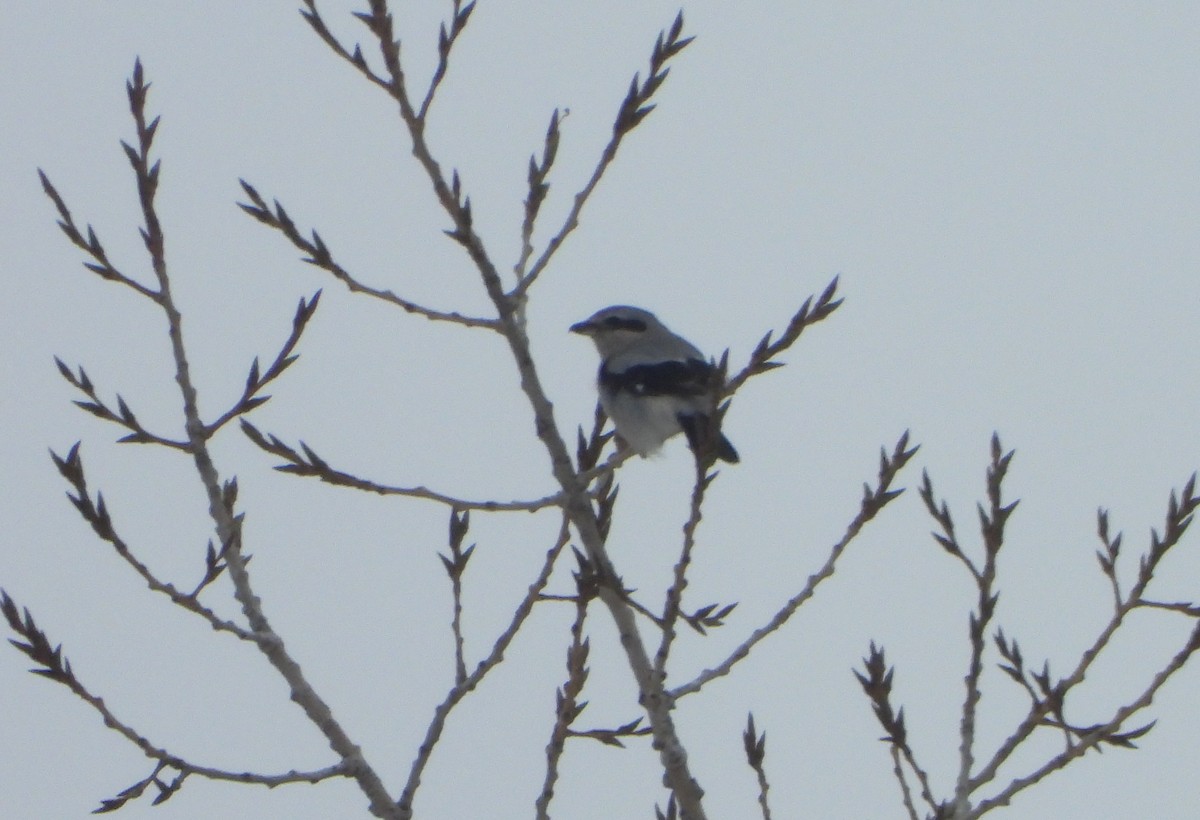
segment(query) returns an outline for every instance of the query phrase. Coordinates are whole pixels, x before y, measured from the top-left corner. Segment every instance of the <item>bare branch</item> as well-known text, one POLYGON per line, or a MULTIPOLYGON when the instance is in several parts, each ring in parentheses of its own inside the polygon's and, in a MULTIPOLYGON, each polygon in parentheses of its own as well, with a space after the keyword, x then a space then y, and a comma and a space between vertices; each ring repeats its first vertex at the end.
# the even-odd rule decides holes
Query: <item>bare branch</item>
POLYGON ((965 680, 966 691, 960 728, 959 769, 956 782, 953 804, 955 814, 960 816, 968 810, 972 788, 972 770, 975 762, 976 716, 981 693, 980 682, 983 670, 982 657, 986 647, 986 634, 995 611, 998 595, 994 590, 997 556, 1004 543, 1004 530, 1008 519, 1017 506, 1017 501, 1007 505, 1002 504, 1002 485, 1014 452, 1003 453, 998 434, 993 434, 991 445, 992 458, 987 474, 988 511, 979 505, 979 512, 985 557, 982 570, 974 574, 978 594, 976 606, 969 618, 970 659, 965 680))
POLYGON ((99 537, 111 544, 119 556, 141 576, 151 590, 167 596, 174 604, 205 619, 214 630, 228 632, 245 641, 258 641, 258 636, 230 621, 220 618, 216 613, 199 603, 195 593, 187 594, 180 591, 172 584, 162 582, 140 561, 132 553, 128 545, 115 530, 108 507, 99 493, 93 501, 89 493, 79 452, 80 444, 76 443, 64 458, 51 451, 51 456, 60 473, 71 485, 76 494, 67 496, 83 518, 88 522, 99 537))
MULTIPOLYGON (((518 283, 509 296, 518 300, 524 297, 566 239, 579 226, 579 219, 584 207, 617 153, 622 141, 655 107, 650 101, 669 73, 667 63, 692 41, 691 37, 682 37, 683 15, 680 11, 670 29, 660 32, 650 59, 650 70, 645 81, 641 83, 636 73, 616 116, 611 138, 603 150, 589 180, 575 196, 572 206, 560 228, 552 237, 540 256, 526 274, 523 267, 529 256, 523 253, 522 262, 517 265, 518 283)), ((543 181, 550 164, 544 163, 539 184, 543 181)), ((557 122, 552 122, 555 146, 557 143, 557 122)), ((527 223, 532 223, 527 204, 527 223)), ((531 170, 531 196, 533 189, 533 175, 531 170)), ((550 145, 550 133, 547 137, 547 150, 550 145)))
MULTIPOLYGON (((988 761, 970 780, 970 789, 974 791, 994 779, 999 769, 1034 731, 1042 726, 1053 725, 1071 731, 1063 715, 1067 695, 1083 681, 1096 660, 1110 644, 1112 639, 1124 623, 1129 613, 1140 606, 1158 563, 1170 548, 1176 545, 1188 528, 1193 514, 1200 505, 1200 496, 1196 495, 1194 474, 1185 484, 1180 498, 1173 491, 1169 499, 1163 538, 1153 531, 1150 546, 1140 562, 1136 580, 1124 598, 1117 601, 1113 615, 1090 646, 1082 654, 1074 669, 1060 680, 1052 681, 1047 663, 1041 673, 1030 673, 1033 682, 1022 681, 1033 701, 1028 713, 1000 746, 988 761), (1053 722, 1046 720, 1049 715, 1055 716, 1053 722)), ((1165 679, 1157 676, 1146 693, 1151 697, 1165 679)), ((1011 651, 1004 657, 1024 675, 1024 666, 1012 663, 1015 652, 1011 651)), ((1102 539, 1108 537, 1106 525, 1101 534, 1102 539)), ((1002 666, 1003 670, 1013 678, 1013 672, 1002 666)), ((1101 736, 1096 742, 1107 740, 1101 736)))
POLYGON ((367 79, 374 84, 386 90, 389 86, 386 80, 373 72, 367 64, 360 47, 356 44, 352 51, 346 49, 327 27, 317 8, 315 0, 302 0, 308 9, 300 12, 302 16, 310 25, 321 39, 340 57, 346 60, 367 79))
POLYGON ((109 260, 94 230, 90 224, 86 226, 86 238, 76 225, 69 210, 64 201, 45 173, 39 168, 38 173, 45 193, 52 200, 59 214, 58 225, 70 241, 90 256, 94 261, 90 263, 84 263, 84 267, 106 280, 118 282, 154 301, 159 301, 160 293, 143 285, 120 271, 109 260))
POLYGON ((469 511, 459 512, 452 508, 449 526, 449 539, 450 557, 438 553, 452 582, 453 611, 452 628, 455 641, 455 685, 461 685, 467 678, 464 656, 464 641, 461 622, 462 614, 462 575, 475 548, 473 544, 465 550, 462 549, 462 542, 469 528, 469 511))
POLYGON ((970 661, 965 679, 967 692, 962 709, 959 752, 960 764, 952 798, 944 803, 935 802, 924 773, 916 764, 904 736, 903 711, 893 712, 889 699, 892 672, 884 667, 882 652, 873 649, 865 662, 867 673, 858 675, 892 744, 896 773, 901 782, 904 803, 910 817, 917 817, 900 760, 907 761, 922 785, 922 793, 935 818, 975 819, 995 808, 1008 805, 1012 797, 1096 747, 1133 748, 1155 723, 1126 728, 1129 718, 1148 706, 1166 680, 1181 669, 1200 646, 1200 624, 1194 628, 1179 651, 1154 675, 1140 695, 1118 709, 1104 723, 1080 726, 1066 719, 1066 701, 1133 610, 1143 607, 1171 610, 1200 620, 1200 608, 1189 603, 1161 604, 1145 599, 1145 592, 1163 558, 1185 534, 1200 503, 1193 474, 1178 496, 1172 491, 1162 534, 1152 530, 1149 547, 1140 561, 1136 579, 1126 595, 1121 592, 1117 565, 1122 535, 1111 536, 1107 511, 1098 511, 1098 534, 1105 548, 1097 553, 1103 574, 1109 579, 1114 595, 1114 613, 1065 678, 1053 677, 1048 661, 1039 670, 1028 666, 1018 643, 998 628, 993 641, 1002 661, 998 669, 1023 688, 1031 700, 1028 712, 981 768, 975 773, 976 711, 980 697, 986 632, 996 607, 996 559, 1005 542, 1005 527, 1017 503, 1004 504, 1001 490, 1014 453, 1004 452, 998 436, 993 435, 986 486, 987 504, 978 506, 983 555, 981 564, 969 559, 957 538, 948 505, 936 499, 928 474, 924 476, 921 497, 941 530, 933 536, 941 547, 965 563, 977 588, 978 600, 969 622, 970 661), (1064 750, 1025 775, 1016 777, 991 797, 972 804, 975 793, 996 778, 999 770, 1038 728, 1049 728, 1064 734, 1064 750))
POLYGON ((528 191, 521 234, 522 240, 522 248, 520 256, 514 268, 514 273, 519 285, 534 251, 532 237, 538 214, 550 187, 548 180, 550 171, 556 157, 560 139, 560 128, 561 120, 560 113, 557 108, 553 113, 545 135, 541 162, 534 156, 530 157, 528 173, 528 191))
POLYGON ((453 0, 453 12, 449 31, 443 23, 439 32, 438 53, 439 57, 437 66, 417 116, 420 121, 424 122, 437 91, 446 73, 450 54, 453 46, 464 29, 475 6, 474 0, 463 6, 461 0, 453 0))
POLYGON ((270 397, 259 395, 263 388, 280 376, 299 356, 293 352, 310 320, 317 308, 321 294, 319 289, 309 300, 301 299, 293 318, 292 331, 275 358, 265 372, 260 372, 259 363, 257 357, 253 360, 247 377, 242 395, 230 410, 205 427, 206 433, 210 437, 232 419, 246 414, 265 403, 270 397))
MULTIPOLYGON (((550 457, 553 472, 563 491, 562 505, 602 580, 599 596, 612 615, 651 726, 667 784, 679 800, 685 820, 704 820, 701 788, 692 775, 671 714, 673 705, 656 674, 637 628, 635 614, 626 602, 619 578, 605 550, 603 534, 592 499, 573 466, 569 450, 559 434, 552 407, 536 371, 522 319, 523 292, 505 293, 497 268, 473 228, 469 201, 462 198, 461 185, 452 185, 432 153, 426 140, 424 125, 410 99, 387 0, 370 0, 370 11, 357 14, 377 40, 389 79, 388 89, 410 134, 414 156, 425 170, 439 203, 453 222, 447 234, 464 248, 476 267, 498 315, 498 325, 511 350, 520 375, 522 389, 528 399, 535 418, 535 428, 550 457)), ((652 76, 635 96, 641 100, 633 111, 637 118, 619 122, 614 131, 629 130, 648 112, 642 104, 665 78, 662 68, 667 59, 687 44, 681 37, 682 19, 678 19, 665 39, 661 37, 652 57, 652 76)), ((420 761, 400 800, 400 816, 411 817, 411 800, 424 764, 420 761)), ((540 271, 553 253, 549 247, 534 269, 540 271)), ((578 198, 567 225, 576 220, 583 201, 578 198)), ((563 229, 551 246, 557 247, 569 229, 563 229)), ((525 281, 525 288, 532 280, 532 271, 525 281)))
POLYGON ((908 783, 901 765, 901 759, 908 763, 918 781, 924 801, 934 813, 938 814, 938 805, 932 793, 927 773, 917 762, 908 740, 903 708, 894 709, 891 700, 894 669, 887 667, 884 650, 872 641, 867 658, 863 659, 864 673, 853 672, 871 702, 876 717, 886 734, 881 740, 891 745, 895 766, 894 771, 901 787, 903 799, 910 816, 916 816, 908 783))
MULTIPOLYGON (((535 802, 536 817, 540 820, 550 820, 549 807, 558 777, 560 760, 572 725, 588 704, 579 700, 589 674, 587 663, 590 646, 583 634, 588 605, 596 597, 598 589, 595 569, 584 555, 575 552, 580 566, 574 575, 577 591, 575 598, 575 615, 570 628, 571 640, 566 657, 567 680, 556 692, 556 717, 546 749, 546 773, 541 791, 535 802)), ((615 737, 610 735, 609 741, 619 744, 615 737)))
POLYGON ((672 583, 667 591, 660 623, 662 634, 655 660, 655 672, 665 679, 667 662, 676 633, 675 626, 681 613, 682 597, 688 583, 686 575, 691 563, 697 529, 702 518, 702 507, 707 488, 718 474, 706 472, 712 463, 711 456, 707 462, 700 458, 696 459, 696 476, 693 488, 689 516, 683 528, 684 537, 679 558, 674 566, 672 583))
POLYGON ((124 399, 118 393, 117 398, 117 409, 113 410, 99 397, 94 385, 81 365, 77 375, 59 358, 55 356, 55 363, 60 373, 66 381, 85 395, 88 400, 73 402, 78 407, 103 420, 113 422, 131 432, 117 440, 122 443, 149 443, 186 451, 188 446, 186 442, 171 440, 148 431, 139 421, 124 399))
POLYGON ((124 146, 136 176, 140 203, 145 223, 141 232, 159 285, 159 303, 166 315, 177 384, 181 392, 188 446, 209 502, 209 509, 220 543, 230 545, 224 558, 238 600, 255 636, 255 643, 289 685, 292 699, 326 738, 370 802, 374 815, 391 820, 400 815, 380 777, 363 757, 360 747, 348 736, 288 652, 281 637, 273 629, 264 612, 261 600, 253 589, 242 550, 240 518, 226 505, 225 490, 208 448, 207 431, 199 413, 196 387, 193 382, 182 333, 182 317, 172 297, 165 253, 165 243, 154 200, 158 182, 159 162, 150 163, 149 151, 158 120, 147 123, 144 111, 149 85, 144 82, 142 67, 138 60, 127 89, 138 137, 138 147, 124 146))
POLYGON ((809 577, 805 587, 778 610, 768 623, 756 630, 726 658, 714 667, 705 670, 693 680, 670 690, 669 695, 675 699, 697 692, 708 683, 729 673, 736 664, 745 658, 756 645, 787 622, 800 606, 813 597, 818 586, 833 574, 841 555, 866 524, 904 490, 891 490, 892 482, 916 452, 918 447, 908 448, 909 436, 907 430, 898 440, 890 456, 883 450, 878 481, 875 487, 866 486, 859 510, 840 539, 832 548, 825 562, 819 570, 809 577))
POLYGON ((1065 750, 1029 774, 1012 780, 1002 791, 991 798, 981 801, 967 817, 976 818, 995 808, 1009 805, 1015 795, 1062 768, 1102 743, 1129 748, 1133 747, 1132 741, 1149 731, 1153 723, 1127 734, 1119 731, 1128 719, 1150 705, 1158 691, 1172 676, 1183 668, 1200 646, 1200 625, 1196 626, 1184 645, 1154 677, 1141 695, 1128 704, 1118 709, 1107 722, 1092 727, 1065 750))
POLYGON ((513 617, 506 629, 498 636, 491 651, 464 680, 454 685, 437 708, 411 766, 410 773, 397 804, 401 817, 411 817, 413 801, 425 768, 441 736, 449 715, 461 700, 474 690, 489 672, 503 660, 506 651, 538 601, 549 580, 555 563, 570 538, 569 520, 564 516, 557 540, 548 551, 540 573, 528 589, 527 593, 515 609, 513 617))
POLYGON ((387 485, 360 478, 333 468, 302 441, 299 445, 303 453, 291 448, 274 435, 264 434, 243 418, 241 422, 242 430, 249 439, 263 450, 284 459, 288 463, 275 467, 280 471, 302 476, 314 476, 328 483, 383 495, 393 495, 423 499, 446 505, 457 510, 477 510, 493 512, 508 511, 534 512, 545 508, 561 506, 564 500, 561 493, 526 501, 501 502, 489 500, 470 500, 439 493, 422 486, 406 487, 387 485))
POLYGON ((245 180, 241 180, 241 186, 251 202, 238 204, 245 212, 264 224, 280 232, 298 249, 307 255, 301 260, 326 271, 344 284, 351 292, 364 294, 399 307, 409 313, 435 321, 444 321, 466 326, 498 330, 498 323, 493 319, 471 317, 455 312, 444 312, 425 307, 400 297, 390 290, 376 288, 362 283, 334 260, 331 252, 315 229, 311 234, 311 239, 304 236, 281 204, 276 200, 270 207, 256 189, 245 180))
POLYGON ((762 812, 763 820, 771 820, 771 814, 767 797, 769 788, 764 766, 766 732, 758 734, 754 723, 753 714, 749 712, 746 730, 743 734, 743 744, 748 764, 756 773, 759 789, 758 801, 762 812))
POLYGON ((115 810, 129 800, 138 797, 151 782, 156 782, 160 772, 169 767, 180 773, 173 790, 159 783, 160 793, 156 802, 162 802, 190 775, 216 780, 258 784, 270 787, 297 782, 315 783, 330 778, 350 775, 343 763, 315 771, 305 772, 292 771, 276 775, 229 771, 192 763, 156 745, 113 713, 104 700, 91 692, 77 677, 70 663, 63 654, 61 645, 55 646, 37 625, 28 609, 20 610, 6 591, 0 589, 0 610, 12 631, 24 640, 10 640, 11 644, 38 665, 32 672, 63 685, 85 702, 102 717, 105 725, 124 737, 142 751, 144 755, 158 763, 150 777, 121 792, 117 797, 104 801, 96 814, 115 810))
POLYGON ((724 396, 732 396, 749 378, 783 366, 782 362, 775 361, 774 357, 787 350, 798 340, 805 329, 826 319, 842 304, 842 299, 835 299, 838 281, 836 276, 817 299, 814 305, 812 295, 805 301, 776 341, 772 342, 772 332, 768 331, 759 342, 745 367, 726 383, 724 396))

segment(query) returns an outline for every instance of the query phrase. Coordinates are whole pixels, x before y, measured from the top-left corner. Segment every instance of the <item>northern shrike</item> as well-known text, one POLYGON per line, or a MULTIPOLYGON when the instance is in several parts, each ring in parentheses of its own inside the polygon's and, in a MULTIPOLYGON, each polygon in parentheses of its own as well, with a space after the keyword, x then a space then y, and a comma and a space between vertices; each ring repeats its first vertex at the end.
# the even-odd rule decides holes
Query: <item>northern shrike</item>
POLYGON ((670 331, 650 312, 631 306, 612 306, 599 311, 588 319, 571 326, 570 331, 591 337, 602 359, 598 377, 599 402, 613 422, 617 433, 636 452, 644 457, 656 452, 667 439, 683 431, 697 455, 710 446, 716 457, 731 463, 737 463, 740 457, 730 442, 713 424, 721 385, 718 371, 695 346, 670 331))

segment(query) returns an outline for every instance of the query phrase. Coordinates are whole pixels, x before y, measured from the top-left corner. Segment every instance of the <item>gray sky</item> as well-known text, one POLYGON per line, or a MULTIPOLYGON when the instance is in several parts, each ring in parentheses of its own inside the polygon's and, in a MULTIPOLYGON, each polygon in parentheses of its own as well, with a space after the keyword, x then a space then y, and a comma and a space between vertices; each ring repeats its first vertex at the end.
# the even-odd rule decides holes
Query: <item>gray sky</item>
MULTIPOLYGON (((1033 664, 1062 673, 1107 619, 1111 594, 1095 564, 1097 505, 1126 533, 1126 579, 1175 488, 1200 464, 1193 345, 1200 246, 1200 10, 1192 3, 702 3, 684 7, 693 43, 676 61, 653 114, 626 142, 575 232, 532 294, 532 344, 565 435, 591 419, 595 352, 565 327, 610 302, 645 305, 702 348, 740 365, 766 329, 781 329, 800 302, 839 274, 846 305, 787 354, 788 367, 750 382, 728 413, 727 431, 744 458, 714 483, 689 592, 691 604, 741 602, 727 627, 680 642, 677 681, 715 662, 804 584, 852 516, 879 452, 908 427, 922 449, 900 484, 913 488, 927 468, 970 542, 992 430, 1017 451, 1006 493, 1021 499, 1001 561, 999 622, 1033 664)), ((487 314, 483 288, 446 228, 387 99, 327 51, 288 3, 8 3, 0 31, 0 158, 3 369, 0 582, 64 648, 80 678, 152 741, 205 765, 270 771, 327 766, 333 758, 261 657, 152 595, 73 512, 46 452, 80 440, 91 486, 103 490, 120 530, 158 574, 186 586, 199 578, 208 530, 199 486, 182 457, 113 443, 115 430, 74 409, 51 355, 85 366, 105 397, 120 392, 150 427, 172 433, 179 423, 162 317, 148 304, 86 272, 56 227, 34 169, 45 168, 81 223, 92 222, 116 264, 147 281, 132 179, 117 141, 132 135, 122 86, 139 54, 153 82, 150 109, 162 115, 160 212, 203 407, 211 417, 238 395, 252 356, 273 356, 299 297, 326 289, 301 354, 254 423, 369 478, 477 497, 537 497, 552 483, 505 348, 488 334, 424 321, 350 294, 233 206, 242 176, 323 236, 341 263, 364 280, 438 309, 487 314)), ((898 790, 870 708, 850 673, 872 639, 886 646, 915 748, 944 792, 955 770, 971 588, 967 574, 935 545, 914 491, 873 523, 814 601, 729 677, 680 705, 679 722, 713 817, 751 817, 756 789, 739 741, 748 710, 769 734, 766 763, 777 817, 901 817, 898 790)), ((216 441, 220 470, 240 479, 255 580, 276 629, 395 789, 452 674, 444 510, 408 500, 370 498, 272 472, 273 461, 231 429, 216 441)), ((590 171, 629 81, 678 7, 663 3, 483 2, 459 44, 428 131, 441 163, 461 170, 487 248, 508 270, 517 257, 525 170, 554 108, 569 109, 539 239, 544 242, 590 171)), ((543 605, 495 674, 454 715, 417 798, 426 818, 531 817, 565 652, 568 608, 543 605)), ((7 741, 0 799, 10 817, 79 817, 150 771, 147 762, 67 691, 27 674, 22 656, 0 654, 0 720, 7 741)), ((1017 798, 1012 817, 1193 817, 1196 670, 1167 685, 1146 717, 1161 721, 1136 752, 1094 754, 1017 798)), ((662 458, 628 465, 609 549, 626 581, 656 603, 674 562, 689 489, 689 455, 674 441, 662 458)), ((466 577, 468 657, 478 660, 529 583, 557 526, 552 516, 475 516, 476 555, 466 577)), ((554 808, 561 818, 651 817, 662 773, 644 745, 624 751, 569 744, 554 808)), ((352 785, 237 787, 192 780, 165 806, 129 805, 125 818, 365 817, 365 801, 352 785)), ((1088 724, 1140 689, 1189 628, 1182 618, 1140 615, 1089 678, 1072 717, 1088 724)), ((591 618, 592 660, 585 726, 616 725, 637 716, 630 676, 604 612, 591 618)), ((410 74, 423 84, 447 3, 409 3, 397 12, 410 74)), ((982 704, 982 751, 990 751, 1024 711, 1023 695, 991 666, 982 704)), ((1195 600, 1200 561, 1194 535, 1166 564, 1156 598, 1195 600)), ((323 10, 344 38, 368 36, 338 3, 323 10)), ((1025 773, 1061 742, 1049 732, 1008 774, 1025 773)), ((227 585, 207 600, 232 618, 227 585)), ((569 589, 565 563, 552 587, 569 589)))

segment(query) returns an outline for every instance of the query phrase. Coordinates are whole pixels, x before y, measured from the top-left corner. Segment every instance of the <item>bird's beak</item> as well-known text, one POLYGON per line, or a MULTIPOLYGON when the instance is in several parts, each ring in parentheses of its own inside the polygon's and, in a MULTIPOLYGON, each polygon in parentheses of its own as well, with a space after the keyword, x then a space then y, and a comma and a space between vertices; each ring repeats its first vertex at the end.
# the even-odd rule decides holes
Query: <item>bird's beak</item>
POLYGON ((569 328, 570 332, 576 333, 581 335, 590 336, 594 334, 595 326, 587 320, 574 324, 569 328))

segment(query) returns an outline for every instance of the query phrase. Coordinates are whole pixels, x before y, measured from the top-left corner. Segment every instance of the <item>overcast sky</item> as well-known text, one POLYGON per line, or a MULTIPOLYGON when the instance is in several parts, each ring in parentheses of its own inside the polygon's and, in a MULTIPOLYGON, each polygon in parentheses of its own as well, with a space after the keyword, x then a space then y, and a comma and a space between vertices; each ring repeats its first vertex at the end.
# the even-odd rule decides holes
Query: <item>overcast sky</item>
MULTIPOLYGON (((626 142, 575 232, 531 295, 528 329, 563 435, 591 419, 596 352, 565 328, 608 303, 643 305, 712 355, 729 347, 733 366, 837 274, 846 304, 784 357, 789 366, 752 381, 736 399, 725 427, 743 457, 713 484, 688 593, 690 604, 741 602, 725 628, 681 638, 672 679, 682 681, 721 658, 804 584, 853 515, 883 447, 908 428, 922 449, 899 483, 913 489, 927 468, 970 545, 993 430, 1016 451, 1006 495, 1022 498, 1000 561, 998 620, 1033 665, 1064 673, 1108 618, 1112 595, 1094 560, 1097 506, 1125 533, 1126 580, 1176 488, 1200 465, 1195 329, 1200 319, 1200 8, 1193 3, 701 3, 683 8, 694 43, 676 60, 653 113, 626 142)), ((254 423, 292 442, 302 438, 334 465, 389 484, 422 484, 465 497, 534 498, 554 488, 506 347, 489 333, 429 322, 348 292, 235 207, 242 176, 323 237, 342 264, 365 281, 434 308, 486 316, 490 305, 467 257, 440 232, 447 227, 388 99, 327 50, 289 3, 125 2, 8 3, 0 16, 1 370, 0 583, 64 649, 80 678, 151 741, 205 766, 275 772, 336 762, 262 656, 152 594, 76 514, 46 453, 80 441, 91 488, 103 490, 120 532, 159 575, 187 587, 200 577, 209 529, 200 484, 179 454, 113 443, 119 431, 77 410, 51 356, 85 367, 105 398, 120 392, 148 426, 172 435, 181 425, 162 316, 150 303, 83 270, 40 190, 35 168, 47 171, 81 223, 93 223, 116 265, 148 282, 133 181, 117 140, 133 138, 123 85, 139 55, 153 84, 168 258, 205 413, 212 418, 238 395, 253 356, 273 356, 299 298, 326 289, 301 353, 254 423)), ((873 640, 886 646, 914 746, 943 795, 954 779, 972 589, 967 573, 928 538, 931 523, 911 490, 872 524, 814 600, 731 675, 680 705, 678 719, 712 818, 754 817, 756 786, 740 747, 747 711, 768 734, 766 765, 777 818, 900 818, 903 814, 887 748, 851 671, 873 640)), ((395 792, 453 673, 449 585, 435 551, 445 549, 446 510, 416 501, 366 496, 273 472, 274 461, 230 428, 215 443, 222 476, 239 476, 254 580, 275 628, 395 792)), ((461 172, 484 243, 504 271, 517 260, 526 166, 554 109, 569 110, 537 240, 544 243, 592 169, 628 84, 679 7, 665 2, 481 2, 456 50, 427 132, 438 161, 461 172)), ((532 817, 567 643, 568 606, 541 604, 501 667, 454 714, 417 797, 420 818, 532 817)), ((78 818, 151 771, 145 758, 63 688, 26 673, 25 658, 0 652, 0 804, 9 818, 78 818)), ((1167 684, 1142 721, 1160 720, 1138 750, 1093 754, 1018 797, 1005 817, 1194 817, 1197 669, 1167 684)), ((690 455, 674 440, 661 458, 628 464, 609 548, 625 581, 657 606, 675 560, 690 487, 690 455)), ((468 666, 481 658, 532 579, 558 524, 546 513, 472 517, 476 553, 465 579, 468 666)), ((652 816, 662 773, 645 743, 621 750, 569 743, 553 813, 574 820, 652 816)), ((366 816, 365 799, 349 782, 268 789, 191 780, 166 805, 130 804, 124 818, 321 818, 366 816)), ((1070 717, 1086 725, 1138 692, 1191 628, 1181 616, 1139 614, 1090 676, 1070 717)), ((638 716, 632 682, 606 612, 595 610, 586 726, 613 726, 638 716)), ((396 4, 408 73, 423 87, 448 1, 396 4)), ((981 709, 981 754, 989 753, 1024 713, 1024 694, 995 670, 991 656, 981 709)), ((1200 598, 1200 532, 1168 559, 1155 598, 1200 598)), ((369 36, 342 2, 321 7, 345 40, 369 36)), ((1023 774, 1060 747, 1049 731, 1007 773, 1023 774)), ((223 582, 205 600, 229 618, 237 613, 223 582)), ((567 562, 550 586, 570 591, 567 562)))

